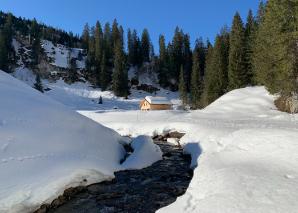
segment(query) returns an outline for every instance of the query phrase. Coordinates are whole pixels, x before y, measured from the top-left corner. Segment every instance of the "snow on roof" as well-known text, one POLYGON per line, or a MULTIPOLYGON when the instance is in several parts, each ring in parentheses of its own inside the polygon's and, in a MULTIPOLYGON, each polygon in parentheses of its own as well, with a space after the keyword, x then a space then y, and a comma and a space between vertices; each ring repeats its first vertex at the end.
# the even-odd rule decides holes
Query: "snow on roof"
POLYGON ((145 99, 146 100, 151 104, 161 104, 168 105, 172 105, 171 101, 170 101, 165 97, 160 97, 146 96, 145 99))

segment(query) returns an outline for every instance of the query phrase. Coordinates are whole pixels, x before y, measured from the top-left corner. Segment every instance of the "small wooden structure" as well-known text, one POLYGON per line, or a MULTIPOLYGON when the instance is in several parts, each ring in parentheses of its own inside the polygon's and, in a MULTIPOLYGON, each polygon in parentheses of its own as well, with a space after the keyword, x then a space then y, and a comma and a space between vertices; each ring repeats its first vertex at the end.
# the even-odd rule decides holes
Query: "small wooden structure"
POLYGON ((172 104, 167 98, 163 97, 158 97, 146 96, 145 99, 140 102, 140 109, 144 111, 153 110, 170 110, 172 108, 172 104))

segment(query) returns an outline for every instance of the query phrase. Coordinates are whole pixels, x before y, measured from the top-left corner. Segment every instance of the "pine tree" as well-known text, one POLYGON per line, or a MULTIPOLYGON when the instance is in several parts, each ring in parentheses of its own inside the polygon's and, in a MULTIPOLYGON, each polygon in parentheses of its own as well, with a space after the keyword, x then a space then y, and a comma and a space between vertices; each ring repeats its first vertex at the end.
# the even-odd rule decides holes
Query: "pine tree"
POLYGON ((179 92, 180 98, 182 102, 183 105, 185 106, 188 102, 188 97, 186 85, 184 78, 184 70, 182 65, 180 70, 179 85, 179 92))
POLYGON ((90 29, 88 23, 86 23, 83 30, 82 37, 82 47, 83 49, 87 49, 88 51, 89 47, 89 43, 90 33, 90 29))
POLYGON ((112 49, 115 50, 115 46, 119 41, 121 44, 120 39, 121 41, 120 37, 120 33, 117 20, 115 18, 112 25, 111 39, 112 41, 112 49))
POLYGON ((192 108, 196 109, 200 107, 201 93, 202 85, 202 79, 200 75, 201 74, 200 67, 199 56, 199 52, 195 50, 193 54, 193 63, 191 77, 191 87, 190 91, 191 103, 192 108))
POLYGON ((233 89, 240 88, 246 86, 247 74, 245 68, 245 34, 242 20, 238 12, 237 12, 234 17, 233 23, 231 31, 230 40, 229 62, 229 89, 233 89))
POLYGON ((7 71, 8 65, 8 52, 6 44, 5 37, 2 30, 0 30, 0 69, 4 71, 7 71))
POLYGON ((265 13, 266 3, 263 2, 263 0, 261 0, 259 4, 257 15, 256 20, 257 25, 262 24, 260 23, 264 20, 263 19, 265 13))
POLYGON ((147 29, 144 29, 142 33, 141 44, 142 58, 142 62, 149 62, 150 60, 150 38, 149 33, 147 29))
POLYGON ((227 91, 228 81, 228 67, 229 61, 228 63, 229 55, 229 34, 226 29, 223 29, 219 35, 217 35, 214 46, 213 48, 209 50, 208 55, 208 59, 206 63, 205 87, 204 102, 204 106, 209 104, 221 96, 227 91))
POLYGON ((116 96, 125 97, 129 96, 128 95, 128 79, 126 67, 124 51, 123 50, 123 45, 122 45, 120 40, 116 43, 114 52, 115 52, 114 66, 113 77, 113 90, 116 96))
POLYGON ((200 36, 200 38, 196 40, 195 44, 195 48, 194 48, 195 50, 198 54, 200 70, 200 76, 204 76, 205 70, 205 63, 206 59, 207 47, 206 48, 202 38, 200 36))
POLYGON ((12 42, 13 29, 12 28, 12 15, 13 14, 9 13, 6 18, 5 21, 2 31, 0 28, 0 69, 1 69, 7 72, 9 71, 9 65, 11 61, 11 57, 13 53, 12 42))
POLYGON ((245 29, 245 67, 246 75, 245 84, 248 85, 252 85, 253 81, 252 59, 253 51, 253 45, 255 37, 256 29, 256 22, 253 16, 253 14, 251 10, 249 10, 247 21, 245 29))
POLYGON ((107 63, 110 67, 111 66, 113 65, 109 63, 109 59, 113 58, 112 57, 112 53, 113 51, 112 46, 111 31, 110 24, 108 23, 106 23, 104 29, 103 38, 104 42, 103 40, 104 45, 103 46, 105 47, 103 47, 105 54, 106 59, 107 57, 107 63))
POLYGON ((169 53, 171 68, 168 70, 171 70, 171 78, 173 78, 173 80, 178 81, 179 79, 180 68, 183 64, 183 52, 182 54, 183 49, 183 45, 184 35, 183 31, 176 27, 172 43, 170 47, 169 48, 169 53))
POLYGON ((94 76, 95 68, 95 35, 95 29, 93 26, 90 31, 90 36, 88 38, 88 51, 86 63, 86 68, 88 72, 89 76, 87 77, 91 77, 94 76))
POLYGON ((32 50, 32 64, 33 66, 37 66, 40 62, 40 58, 42 50, 41 46, 40 35, 40 29, 38 24, 36 20, 37 19, 34 19, 31 26, 31 32, 32 50))
POLYGON ((136 30, 132 30, 134 31, 132 33, 129 29, 128 34, 128 63, 133 66, 141 65, 141 52, 140 41, 137 34, 136 30))
POLYGON ((43 86, 41 81, 40 76, 38 73, 36 76, 34 87, 35 89, 43 93, 44 91, 43 86))
POLYGON ((97 83, 97 85, 100 85, 101 66, 101 63, 103 51, 103 34, 101 26, 99 21, 97 21, 95 29, 94 39, 95 41, 95 72, 97 83))
POLYGON ((184 78, 186 85, 187 91, 190 91, 191 78, 192 66, 192 52, 190 46, 190 38, 188 34, 184 34, 183 37, 182 57, 182 61, 185 73, 185 80, 184 78))
POLYGON ((297 67, 297 55, 295 56, 297 45, 298 37, 297 33, 298 29, 298 1, 289 1, 269 0, 267 3, 265 13, 259 26, 254 50, 253 65, 254 72, 256 73, 256 78, 257 82, 266 86, 272 94, 278 92, 285 96, 289 95, 298 90, 298 85, 297 78, 298 80, 297 67))
POLYGON ((101 66, 100 83, 102 91, 106 90, 109 85, 111 81, 111 72, 110 74, 109 69, 107 65, 107 59, 105 53, 103 53, 103 56, 101 62, 101 66))
POLYGON ((159 40, 159 73, 159 81, 160 85, 164 87, 168 86, 168 75, 169 77, 168 70, 168 58, 167 49, 165 43, 165 37, 162 35, 160 35, 159 40))

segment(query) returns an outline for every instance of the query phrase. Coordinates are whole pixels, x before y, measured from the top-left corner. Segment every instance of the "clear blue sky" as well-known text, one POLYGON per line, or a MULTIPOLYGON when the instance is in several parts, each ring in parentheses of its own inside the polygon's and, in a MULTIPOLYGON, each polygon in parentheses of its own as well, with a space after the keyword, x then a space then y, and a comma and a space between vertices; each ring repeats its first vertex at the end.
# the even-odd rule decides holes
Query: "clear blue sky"
POLYGON ((245 19, 249 9, 252 9, 255 14, 260 0, 1 0, 0 9, 5 12, 12 12, 14 15, 29 18, 36 18, 37 20, 46 24, 79 34, 81 34, 84 24, 87 22, 93 26, 98 19, 101 23, 112 22, 115 17, 125 30, 130 27, 138 30, 139 35, 143 28, 148 28, 153 43, 157 50, 158 38, 159 34, 163 33, 168 41, 172 38, 173 32, 176 26, 180 26, 184 31, 190 34, 192 43, 201 35, 204 39, 209 38, 212 42, 215 36, 222 26, 226 25, 230 26, 232 18, 236 11, 240 12, 241 16, 245 19))

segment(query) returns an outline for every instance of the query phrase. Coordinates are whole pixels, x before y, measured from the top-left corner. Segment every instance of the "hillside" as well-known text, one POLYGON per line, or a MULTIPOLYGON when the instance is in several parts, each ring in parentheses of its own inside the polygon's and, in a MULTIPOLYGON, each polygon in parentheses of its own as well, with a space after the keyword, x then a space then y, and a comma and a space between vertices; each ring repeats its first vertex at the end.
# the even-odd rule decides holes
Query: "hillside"
POLYGON ((112 179, 114 171, 120 168, 119 162, 123 158, 124 150, 120 144, 121 138, 117 133, 90 120, 68 109, 60 103, 56 102, 0 70, 0 96, 1 100, 0 123, 0 169, 1 173, 0 178, 0 212, 24 212, 32 210, 45 201, 50 201, 58 195, 62 193, 65 188, 82 184, 89 184, 105 180, 112 179))

